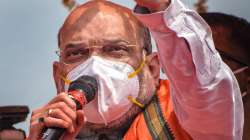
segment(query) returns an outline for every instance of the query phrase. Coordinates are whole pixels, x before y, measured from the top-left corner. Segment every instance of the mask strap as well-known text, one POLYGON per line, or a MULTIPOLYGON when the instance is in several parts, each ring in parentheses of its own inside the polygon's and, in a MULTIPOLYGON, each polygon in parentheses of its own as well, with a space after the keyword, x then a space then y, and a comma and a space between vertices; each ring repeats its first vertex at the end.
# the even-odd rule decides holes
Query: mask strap
MULTIPOLYGON (((134 98, 132 96, 128 96, 128 99, 133 103, 141 108, 144 108, 144 105, 139 102, 134 98)), ((72 81, 61 75, 59 75, 61 79, 65 82, 65 84, 69 85, 72 81)))
POLYGON ((128 79, 130 79, 137 75, 142 69, 144 67, 145 63, 144 59, 143 61, 138 68, 138 69, 128 75, 128 79))
POLYGON ((141 108, 144 108, 144 105, 139 102, 134 98, 132 96, 128 96, 128 100, 129 100, 133 103, 141 108))
POLYGON ((72 81, 61 75, 58 76, 65 82, 65 84, 69 85, 72 81))
MULTIPOLYGON (((142 69, 144 66, 146 62, 146 57, 143 52, 143 54, 144 57, 143 57, 143 60, 142 63, 140 65, 136 70, 128 75, 128 79, 130 79, 137 75, 142 69)), ((143 51, 144 52, 144 51, 143 51)))
MULTIPOLYGON (((143 60, 139 67, 133 72, 128 75, 128 79, 130 79, 137 75, 142 69, 144 66, 146 62, 145 59, 146 61, 146 57, 143 52, 144 58, 143 56, 143 60)), ((143 109, 144 107, 144 105, 131 96, 129 94, 128 99, 129 100, 134 104, 143 109)))

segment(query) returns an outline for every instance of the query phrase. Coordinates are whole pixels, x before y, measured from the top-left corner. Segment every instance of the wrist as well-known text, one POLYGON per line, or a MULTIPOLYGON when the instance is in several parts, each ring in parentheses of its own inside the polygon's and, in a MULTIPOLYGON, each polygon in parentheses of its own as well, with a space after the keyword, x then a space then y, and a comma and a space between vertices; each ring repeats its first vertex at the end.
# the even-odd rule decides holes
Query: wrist
POLYGON ((171 1, 169 0, 165 0, 165 1, 157 3, 157 4, 151 7, 149 7, 149 9, 151 12, 155 12, 164 11, 169 5, 171 1))

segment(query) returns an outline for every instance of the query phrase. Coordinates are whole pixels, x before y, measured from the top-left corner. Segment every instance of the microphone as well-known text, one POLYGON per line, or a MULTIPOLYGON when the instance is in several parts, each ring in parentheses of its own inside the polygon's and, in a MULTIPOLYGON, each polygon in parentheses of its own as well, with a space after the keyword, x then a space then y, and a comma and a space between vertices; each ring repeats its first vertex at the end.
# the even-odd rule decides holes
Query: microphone
MULTIPOLYGON (((69 86, 68 92, 69 96, 76 104, 76 109, 78 110, 83 108, 83 106, 93 100, 98 89, 97 82, 95 78, 93 77, 84 75, 79 78, 71 83, 69 86)), ((64 128, 54 127, 48 127, 50 128, 45 128, 45 130, 42 137, 43 140, 59 140, 65 131, 65 129, 64 128)))

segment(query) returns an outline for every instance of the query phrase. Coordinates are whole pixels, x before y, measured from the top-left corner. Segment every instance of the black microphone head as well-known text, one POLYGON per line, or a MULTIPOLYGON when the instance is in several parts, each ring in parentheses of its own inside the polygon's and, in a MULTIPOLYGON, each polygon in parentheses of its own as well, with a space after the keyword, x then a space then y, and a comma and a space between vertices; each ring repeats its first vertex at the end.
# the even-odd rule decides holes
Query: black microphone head
POLYGON ((93 77, 85 75, 83 76, 82 76, 76 80, 72 82, 69 86, 68 92, 76 90, 81 90, 86 94, 84 95, 88 103, 89 102, 93 100, 98 89, 98 87, 97 80, 93 77))

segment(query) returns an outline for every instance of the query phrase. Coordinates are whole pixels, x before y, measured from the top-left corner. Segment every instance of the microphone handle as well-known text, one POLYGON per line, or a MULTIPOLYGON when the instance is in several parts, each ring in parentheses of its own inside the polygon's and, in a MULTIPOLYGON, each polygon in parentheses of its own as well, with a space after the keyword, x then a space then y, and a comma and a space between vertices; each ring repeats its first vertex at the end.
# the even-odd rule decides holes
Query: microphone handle
POLYGON ((65 131, 65 129, 64 128, 54 127, 49 127, 51 128, 47 128, 45 133, 43 133, 42 140, 59 140, 61 136, 62 136, 65 131))

